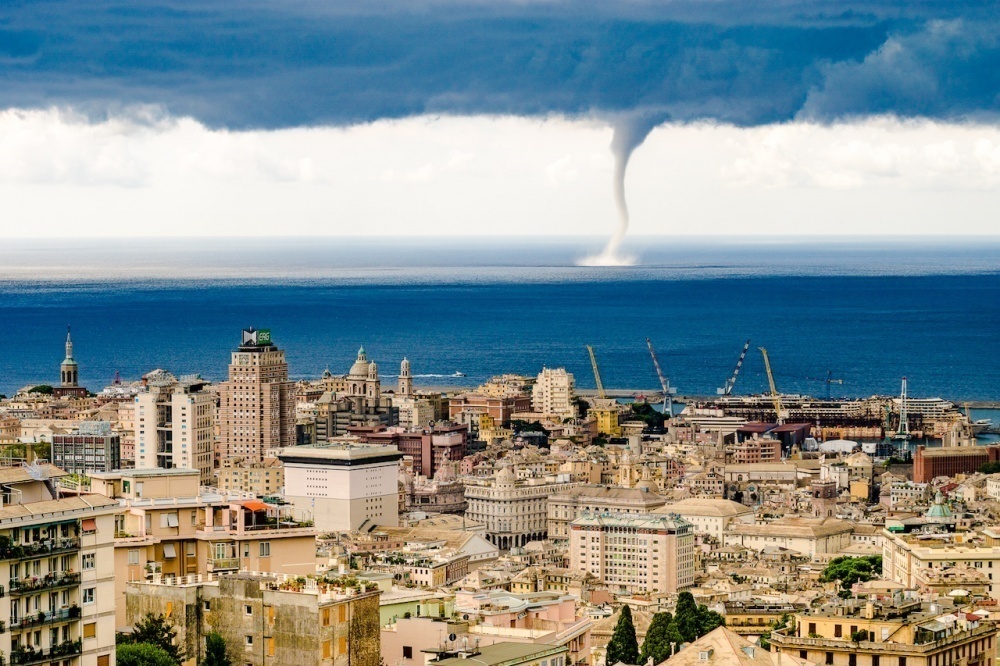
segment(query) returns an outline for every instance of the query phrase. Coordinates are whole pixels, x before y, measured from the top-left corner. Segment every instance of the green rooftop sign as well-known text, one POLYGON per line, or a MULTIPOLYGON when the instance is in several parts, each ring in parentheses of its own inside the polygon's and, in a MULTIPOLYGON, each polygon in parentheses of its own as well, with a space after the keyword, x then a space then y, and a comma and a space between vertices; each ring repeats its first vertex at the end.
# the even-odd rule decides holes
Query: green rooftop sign
POLYGON ((256 341, 258 345, 268 345, 272 343, 271 338, 271 333, 269 329, 259 329, 256 333, 256 341))

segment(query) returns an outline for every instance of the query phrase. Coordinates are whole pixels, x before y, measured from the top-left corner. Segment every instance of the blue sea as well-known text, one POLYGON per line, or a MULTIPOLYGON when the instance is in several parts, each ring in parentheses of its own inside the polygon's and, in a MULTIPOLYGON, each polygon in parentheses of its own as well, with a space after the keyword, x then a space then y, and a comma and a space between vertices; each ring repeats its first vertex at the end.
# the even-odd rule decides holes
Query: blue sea
POLYGON ((820 396, 862 396, 898 393, 901 377, 908 377, 911 395, 959 400, 1000 399, 1000 239, 632 238, 625 251, 638 257, 635 267, 582 268, 575 262, 602 247, 602 238, 480 238, 460 240, 377 238, 349 239, 5 240, 0 248, 0 392, 8 395, 24 385, 57 382, 67 324, 72 326, 81 382, 95 391, 110 383, 116 371, 127 381, 157 367, 220 381, 243 327, 269 328, 276 343, 286 351, 293 378, 317 377, 324 369, 345 373, 362 344, 390 382, 404 356, 409 357, 419 385, 471 386, 501 372, 536 373, 544 366, 568 368, 582 388, 595 386, 585 345, 594 346, 606 387, 653 391, 659 387, 644 339, 650 338, 670 379, 682 395, 714 394, 731 372, 745 340, 753 341, 735 393, 761 393, 768 386, 758 346, 767 347, 780 391, 820 396))

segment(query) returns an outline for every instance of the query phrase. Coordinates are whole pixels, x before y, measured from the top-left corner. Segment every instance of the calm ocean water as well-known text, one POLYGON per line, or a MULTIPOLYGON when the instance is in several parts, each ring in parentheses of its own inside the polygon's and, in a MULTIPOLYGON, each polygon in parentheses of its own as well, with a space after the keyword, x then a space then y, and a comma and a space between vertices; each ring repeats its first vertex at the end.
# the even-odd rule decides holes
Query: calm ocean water
POLYGON ((481 239, 447 243, 431 240, 289 240, 273 241, 5 241, 0 250, 0 392, 8 394, 29 383, 57 381, 66 324, 72 325, 82 383, 97 390, 110 382, 116 370, 129 380, 157 367, 223 379, 229 354, 245 326, 270 328, 277 343, 286 350, 293 377, 316 377, 326 368, 345 373, 362 343, 385 375, 395 375, 404 355, 424 385, 471 385, 499 372, 536 373, 543 365, 568 367, 583 387, 594 386, 585 344, 594 345, 606 386, 654 390, 658 385, 644 342, 650 337, 673 384, 684 394, 712 394, 730 373, 745 339, 754 343, 735 392, 756 393, 767 387, 758 345, 768 348, 779 390, 825 396, 828 373, 844 382, 830 386, 832 395, 863 396, 898 392, 901 376, 908 376, 911 395, 971 399, 1000 399, 1000 240, 941 241, 732 239, 669 241, 636 239, 629 249, 641 262, 630 268, 579 268, 574 261, 601 246, 601 239, 508 241, 481 239))

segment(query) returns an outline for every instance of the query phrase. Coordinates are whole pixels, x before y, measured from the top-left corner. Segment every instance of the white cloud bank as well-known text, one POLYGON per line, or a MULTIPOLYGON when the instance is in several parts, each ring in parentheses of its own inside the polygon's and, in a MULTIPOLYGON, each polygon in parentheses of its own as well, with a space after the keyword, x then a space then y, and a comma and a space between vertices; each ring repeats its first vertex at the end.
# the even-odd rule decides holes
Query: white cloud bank
MULTIPOLYGON (((596 122, 495 117, 423 117, 351 127, 238 132, 209 129, 192 119, 167 118, 148 108, 102 122, 90 122, 68 110, 0 111, 0 236, 358 235, 608 234, 617 223, 611 190, 610 128, 596 122)), ((794 123, 746 129, 704 124, 659 127, 633 155, 626 182, 633 234, 997 234, 994 212, 1000 202, 1000 129, 992 126, 877 119, 834 125, 794 123)))

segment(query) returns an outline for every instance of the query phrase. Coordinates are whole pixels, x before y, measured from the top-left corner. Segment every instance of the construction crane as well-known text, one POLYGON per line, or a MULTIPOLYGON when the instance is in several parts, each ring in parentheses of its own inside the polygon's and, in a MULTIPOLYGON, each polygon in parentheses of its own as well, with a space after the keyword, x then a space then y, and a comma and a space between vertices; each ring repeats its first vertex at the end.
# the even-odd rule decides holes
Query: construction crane
POLYGON ((898 440, 909 440, 911 436, 909 432, 907 402, 907 377, 902 377, 898 427, 893 439, 898 440))
POLYGON ((669 383, 669 379, 665 376, 659 363, 653 347, 649 338, 645 339, 664 395, 663 412, 664 416, 668 418, 673 418, 672 409, 672 395, 676 393, 676 389, 671 387, 669 383))
POLYGON ((809 380, 824 382, 826 385, 826 399, 828 400, 832 399, 832 385, 835 384, 843 385, 845 380, 838 378, 833 378, 833 372, 828 370, 827 377, 823 378, 819 377, 808 377, 809 380))
POLYGON ((725 382, 722 388, 717 389, 717 395, 730 395, 735 385, 739 373, 741 369, 751 343, 749 338, 745 343, 735 367, 730 377, 725 382))
POLYGON ((762 354, 769 383, 770 391, 776 414, 776 423, 780 425, 783 423, 782 405, 780 395, 777 391, 770 364, 767 350, 759 346, 759 350, 762 354))
POLYGON ((587 345, 586 348, 589 354, 599 398, 606 399, 606 395, 601 378, 595 352, 591 346, 587 345))

